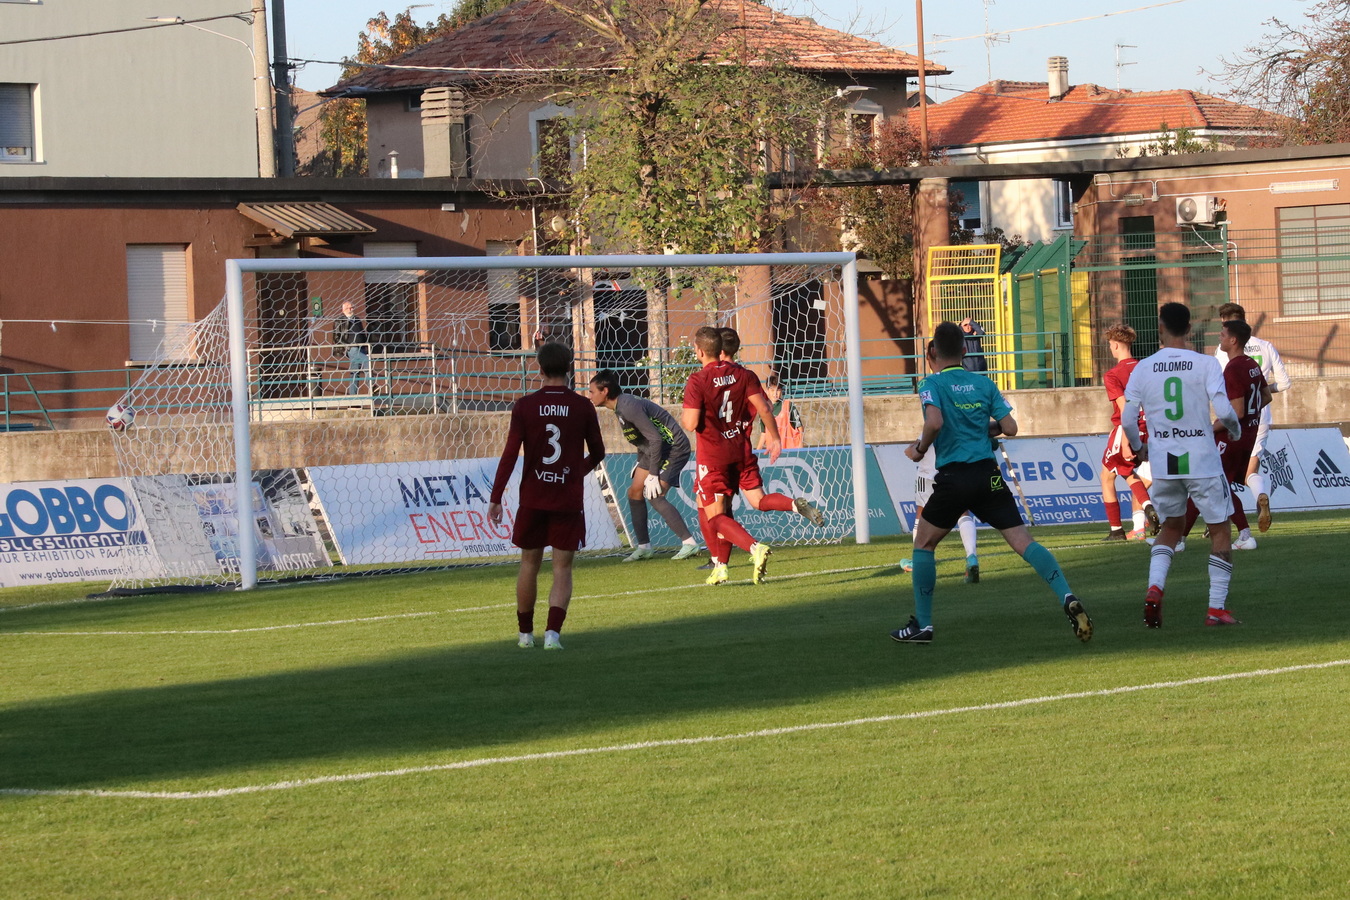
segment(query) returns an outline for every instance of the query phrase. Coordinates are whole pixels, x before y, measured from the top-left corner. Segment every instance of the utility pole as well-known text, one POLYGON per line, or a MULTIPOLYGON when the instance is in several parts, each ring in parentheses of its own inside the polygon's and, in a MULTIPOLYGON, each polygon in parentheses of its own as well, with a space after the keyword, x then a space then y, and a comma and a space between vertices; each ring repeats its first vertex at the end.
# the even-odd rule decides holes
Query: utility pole
POLYGON ((259 178, 276 178, 276 154, 273 114, 272 90, 268 69, 268 42, 265 0, 253 0, 252 15, 255 113, 257 117, 259 178))
POLYGON ((924 47, 923 0, 916 0, 916 17, 918 64, 918 77, 920 124, 920 145, 922 161, 927 164, 929 155, 929 140, 927 114, 926 81, 926 67, 924 47))
POLYGON ((275 93, 275 132, 278 175, 283 178, 295 176, 294 123, 294 108, 291 94, 290 69, 287 47, 284 0, 272 0, 273 63, 272 68, 275 93))

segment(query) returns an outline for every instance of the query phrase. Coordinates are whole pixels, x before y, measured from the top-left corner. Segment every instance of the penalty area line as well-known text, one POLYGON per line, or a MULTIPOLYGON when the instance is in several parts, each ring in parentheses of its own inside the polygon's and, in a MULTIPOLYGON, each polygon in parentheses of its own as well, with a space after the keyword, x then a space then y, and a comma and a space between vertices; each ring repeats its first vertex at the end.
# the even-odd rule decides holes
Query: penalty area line
POLYGON ((189 800, 210 799, 388 778, 566 758, 722 743, 953 715, 1020 708, 1078 699, 1108 697, 1133 693, 1282 675, 1350 665, 1350 658, 1322 662, 1068 693, 981 704, 771 728, 738 733, 655 740, 504 756, 488 757, 446 763, 368 772, 342 774, 253 785, 192 791, 154 791, 99 789, 0 789, 0 796, 189 800))

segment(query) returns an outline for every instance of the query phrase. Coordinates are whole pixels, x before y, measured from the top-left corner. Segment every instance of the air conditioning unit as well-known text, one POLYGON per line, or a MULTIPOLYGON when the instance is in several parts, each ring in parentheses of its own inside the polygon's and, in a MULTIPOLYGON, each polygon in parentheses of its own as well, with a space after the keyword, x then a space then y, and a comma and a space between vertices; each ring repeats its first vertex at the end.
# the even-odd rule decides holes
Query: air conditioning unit
POLYGON ((1215 224, 1216 206, 1215 198, 1208 196, 1186 196, 1176 198, 1176 216, 1178 224, 1187 225, 1206 225, 1215 224))

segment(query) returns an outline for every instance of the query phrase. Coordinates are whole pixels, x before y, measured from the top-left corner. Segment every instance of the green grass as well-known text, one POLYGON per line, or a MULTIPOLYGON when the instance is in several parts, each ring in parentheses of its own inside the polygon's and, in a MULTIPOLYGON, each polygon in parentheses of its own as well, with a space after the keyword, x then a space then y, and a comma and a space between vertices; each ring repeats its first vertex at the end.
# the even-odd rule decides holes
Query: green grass
MULTIPOLYGON (((1001 702, 1350 660, 1350 613, 1341 565, 1350 550, 1345 514, 1283 515, 1255 553, 1239 553, 1231 603, 1243 627, 1204 628, 1207 542, 1199 538, 1174 562, 1161 632, 1141 627, 1147 547, 1098 544, 1099 529, 1038 528, 1096 621, 1094 641, 1079 645, 1045 585, 992 534, 981 532, 983 582, 964 585, 955 535, 940 548, 933 645, 900 647, 885 636, 912 611, 909 578, 892 565, 909 544, 777 549, 766 586, 703 587, 693 562, 582 560, 561 654, 514 647, 513 568, 494 567, 220 594, 137 597, 78 602, 80 585, 0 591, 0 789, 201 792, 490 760, 494 763, 188 799, 0 794, 0 895, 11 897, 437 896, 450 897, 1346 896, 1349 891, 1350 665, 958 712, 1001 702)), ((731 576, 748 579, 743 555, 731 576)))

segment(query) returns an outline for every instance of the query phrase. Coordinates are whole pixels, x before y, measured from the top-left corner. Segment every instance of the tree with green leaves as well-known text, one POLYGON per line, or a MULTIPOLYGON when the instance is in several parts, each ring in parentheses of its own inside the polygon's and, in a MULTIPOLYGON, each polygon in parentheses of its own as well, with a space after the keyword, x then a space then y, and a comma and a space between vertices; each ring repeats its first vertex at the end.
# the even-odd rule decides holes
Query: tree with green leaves
POLYGON ((584 146, 584 164, 563 173, 567 202, 582 239, 610 251, 659 253, 672 249, 687 253, 750 252, 767 246, 782 215, 766 185, 772 162, 792 155, 810 158, 829 92, 821 82, 791 70, 788 59, 742 59, 735 43, 720 39, 731 26, 707 0, 546 0, 549 6, 585 28, 608 52, 603 70, 579 66, 555 88, 556 102, 572 105, 567 140, 584 146))
MULTIPOLYGON (((839 234, 842 249, 855 252, 876 264, 889 279, 910 279, 914 274, 914 190, 910 185, 893 184, 875 186, 823 187, 810 190, 806 198, 807 219, 819 229, 839 234)), ((834 151, 823 163, 826 168, 841 170, 868 170, 899 169, 939 162, 941 157, 931 154, 925 158, 918 135, 907 119, 894 118, 883 121, 870 141, 834 151)), ((972 243, 974 232, 961 227, 960 220, 966 205, 957 191, 950 191, 948 205, 950 242, 955 245, 972 243)))
POLYGON ((1225 59, 1221 78, 1230 86, 1229 98, 1288 116, 1281 129, 1281 139, 1291 144, 1318 144, 1350 141, 1350 0, 1320 0, 1309 7, 1301 24, 1273 18, 1264 23, 1270 29, 1261 42, 1246 48, 1236 57, 1225 59))

